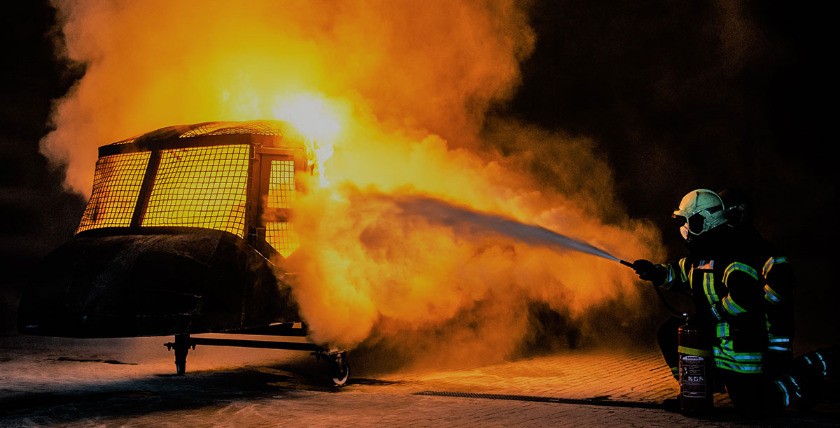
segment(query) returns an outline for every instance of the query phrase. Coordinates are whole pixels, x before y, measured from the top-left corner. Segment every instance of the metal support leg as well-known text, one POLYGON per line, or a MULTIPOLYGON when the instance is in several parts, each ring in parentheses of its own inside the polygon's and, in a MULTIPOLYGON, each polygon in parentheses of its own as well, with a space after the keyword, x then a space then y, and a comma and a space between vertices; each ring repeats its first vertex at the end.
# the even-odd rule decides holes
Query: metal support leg
MULTIPOLYGON (((191 347, 189 333, 183 334, 176 334, 174 343, 170 342, 164 344, 168 350, 175 350, 175 358, 176 372, 179 376, 185 374, 186 364, 186 358, 190 347, 191 347)), ((191 346, 194 350, 194 345, 191 346)))

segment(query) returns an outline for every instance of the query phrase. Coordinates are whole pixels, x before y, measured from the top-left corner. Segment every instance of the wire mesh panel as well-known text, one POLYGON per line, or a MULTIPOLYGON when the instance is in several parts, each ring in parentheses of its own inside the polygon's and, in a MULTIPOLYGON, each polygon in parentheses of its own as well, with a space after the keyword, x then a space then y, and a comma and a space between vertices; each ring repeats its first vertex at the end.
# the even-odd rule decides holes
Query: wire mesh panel
MULTIPOLYGON (((266 204, 267 212, 277 212, 273 210, 290 209, 295 193, 294 160, 271 160, 270 165, 270 174, 266 204)), ((266 234, 266 241, 284 257, 288 257, 300 245, 298 236, 291 227, 286 218, 280 219, 269 219, 265 222, 266 234)))
POLYGON ((290 208, 295 189, 294 164, 293 160, 272 160, 268 193, 267 208, 273 209, 282 208, 290 208))
POLYGON ((266 222, 266 241, 279 252, 283 257, 287 257, 293 253, 299 246, 299 237, 288 222, 266 222))
POLYGON ((250 145, 223 145, 215 146, 161 150, 160 162, 150 195, 146 211, 141 223, 142 226, 179 226, 207 228, 226 231, 241 237, 245 235, 245 213, 248 169, 250 153, 250 145))
POLYGON ((151 153, 147 151, 103 156, 98 159, 95 168, 93 188, 91 196, 86 206, 76 233, 92 229, 108 227, 129 227, 151 153))

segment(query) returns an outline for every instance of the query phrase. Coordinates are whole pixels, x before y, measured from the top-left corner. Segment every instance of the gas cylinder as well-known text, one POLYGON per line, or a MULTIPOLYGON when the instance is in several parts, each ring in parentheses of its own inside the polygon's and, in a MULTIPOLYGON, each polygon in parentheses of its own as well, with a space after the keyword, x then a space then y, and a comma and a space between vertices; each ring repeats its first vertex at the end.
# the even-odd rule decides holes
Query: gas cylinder
POLYGON ((679 359, 680 409, 682 414, 691 416, 709 414, 712 410, 714 405, 713 396, 713 363, 711 347, 703 332, 692 319, 686 318, 686 323, 678 328, 678 347, 679 359))

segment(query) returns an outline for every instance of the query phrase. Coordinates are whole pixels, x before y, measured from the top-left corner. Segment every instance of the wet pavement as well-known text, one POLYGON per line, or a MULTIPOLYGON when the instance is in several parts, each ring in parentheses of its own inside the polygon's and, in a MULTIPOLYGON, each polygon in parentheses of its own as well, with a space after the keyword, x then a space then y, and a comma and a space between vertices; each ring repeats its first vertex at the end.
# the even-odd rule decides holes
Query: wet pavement
POLYGON ((779 417, 756 420, 745 419, 735 414, 725 394, 716 396, 716 412, 708 418, 691 418, 664 409, 661 402, 678 394, 677 384, 655 350, 611 351, 579 350, 466 369, 443 371, 398 371, 383 373, 354 369, 350 354, 351 378, 343 388, 331 385, 324 361, 318 362, 308 352, 199 346, 188 355, 186 376, 175 376, 174 357, 162 344, 171 338, 99 339, 79 340, 14 336, 0 338, 0 427, 54 426, 201 427, 330 427, 407 426, 428 427, 665 426, 840 426, 840 394, 833 383, 820 405, 807 414, 790 411, 779 417))

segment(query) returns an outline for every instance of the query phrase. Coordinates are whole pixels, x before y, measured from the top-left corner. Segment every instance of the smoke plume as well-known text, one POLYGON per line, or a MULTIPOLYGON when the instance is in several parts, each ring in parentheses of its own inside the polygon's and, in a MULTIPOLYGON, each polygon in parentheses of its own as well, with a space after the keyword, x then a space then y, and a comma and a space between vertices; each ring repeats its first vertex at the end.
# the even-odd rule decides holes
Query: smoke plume
POLYGON ((298 277, 294 292, 315 341, 346 348, 390 349, 409 360, 422 353, 429 363, 455 363, 512 356, 526 351, 552 328, 579 331, 582 338, 599 336, 596 325, 587 322, 606 308, 640 314, 633 272, 608 259, 572 249, 546 246, 513 232, 501 233, 476 220, 500 217, 545 229, 620 257, 657 257, 658 232, 648 223, 627 218, 615 197, 611 167, 596 154, 596 142, 490 115, 494 108, 510 100, 520 83, 519 64, 531 54, 535 41, 526 2, 376 1, 208 1, 52 0, 59 17, 58 52, 71 65, 85 67, 77 84, 53 105, 52 130, 41 142, 41 151, 56 165, 67 166, 66 187, 73 192, 89 196, 98 146, 170 125, 225 120, 275 119, 284 100, 302 93, 315 94, 342 110, 341 129, 319 167, 324 175, 321 185, 311 185, 295 202, 294 226, 301 236, 301 248, 281 263, 298 277))

